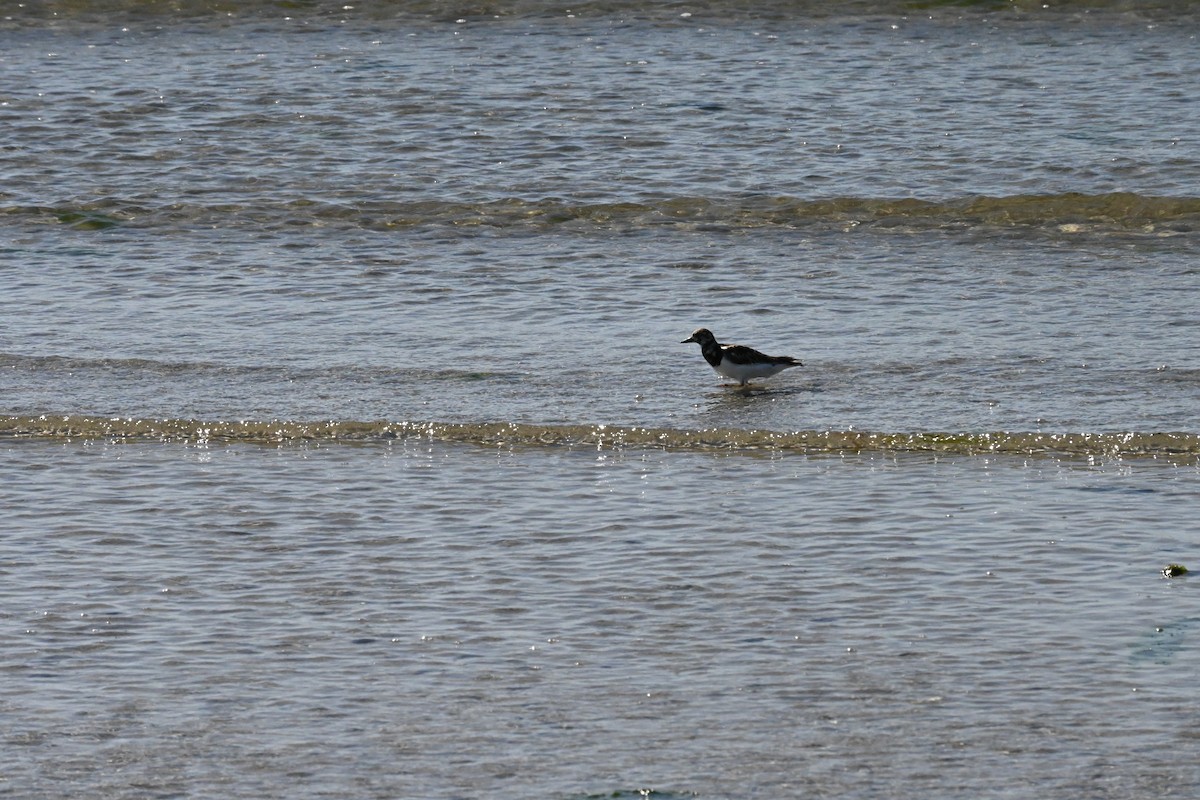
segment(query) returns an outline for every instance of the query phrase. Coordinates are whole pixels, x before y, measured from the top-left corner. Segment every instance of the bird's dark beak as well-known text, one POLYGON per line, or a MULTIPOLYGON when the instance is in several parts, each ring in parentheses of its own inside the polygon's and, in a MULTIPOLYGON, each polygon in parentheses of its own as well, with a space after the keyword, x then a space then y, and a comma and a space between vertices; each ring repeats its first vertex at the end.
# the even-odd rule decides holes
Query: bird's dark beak
POLYGON ((694 336, 682 341, 681 343, 691 343, 696 341, 694 337, 694 336))

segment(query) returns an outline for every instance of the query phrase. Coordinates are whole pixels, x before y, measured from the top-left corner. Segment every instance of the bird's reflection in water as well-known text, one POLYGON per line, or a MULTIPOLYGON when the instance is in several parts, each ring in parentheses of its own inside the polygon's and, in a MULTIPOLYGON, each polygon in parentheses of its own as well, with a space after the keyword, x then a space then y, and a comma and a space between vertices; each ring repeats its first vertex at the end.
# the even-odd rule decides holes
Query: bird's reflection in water
POLYGON ((744 386, 736 384, 722 384, 706 394, 705 412, 734 411, 745 411, 765 408, 766 404, 787 398, 810 394, 816 389, 811 386, 766 386, 749 384, 744 386))

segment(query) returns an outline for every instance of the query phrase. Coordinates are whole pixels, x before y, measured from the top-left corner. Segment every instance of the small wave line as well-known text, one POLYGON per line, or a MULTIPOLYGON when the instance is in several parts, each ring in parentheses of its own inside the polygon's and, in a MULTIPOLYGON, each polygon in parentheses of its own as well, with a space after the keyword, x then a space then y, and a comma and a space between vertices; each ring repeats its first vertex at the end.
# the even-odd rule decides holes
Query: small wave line
POLYGON ((101 440, 116 442, 165 442, 191 444, 252 443, 270 444, 380 442, 419 440, 497 448, 581 448, 605 450, 703 451, 751 454, 922 453, 949 455, 1048 455, 1114 458, 1166 457, 1189 460, 1200 458, 1200 434, 1181 432, 888 432, 823 430, 779 431, 727 428, 693 430, 595 424, 541 425, 508 422, 336 421, 148 419, 72 415, 0 416, 0 439, 101 440))

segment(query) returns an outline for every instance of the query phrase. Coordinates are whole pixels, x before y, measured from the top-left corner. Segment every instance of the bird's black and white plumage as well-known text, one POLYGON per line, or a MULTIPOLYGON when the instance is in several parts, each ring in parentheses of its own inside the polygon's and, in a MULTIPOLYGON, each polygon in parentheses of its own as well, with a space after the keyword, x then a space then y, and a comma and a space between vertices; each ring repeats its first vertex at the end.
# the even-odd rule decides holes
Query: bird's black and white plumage
POLYGON ((747 346, 719 343, 711 332, 704 327, 693 332, 692 336, 680 343, 698 343, 705 359, 716 372, 743 385, 752 379, 770 377, 787 368, 801 366, 801 362, 791 356, 770 356, 747 346))

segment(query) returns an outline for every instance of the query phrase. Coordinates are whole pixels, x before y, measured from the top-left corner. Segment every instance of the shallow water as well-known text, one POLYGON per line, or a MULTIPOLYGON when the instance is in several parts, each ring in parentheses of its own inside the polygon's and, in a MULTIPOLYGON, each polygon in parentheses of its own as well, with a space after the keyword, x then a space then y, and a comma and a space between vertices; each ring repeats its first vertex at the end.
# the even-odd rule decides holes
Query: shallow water
POLYGON ((65 261, 41 271, 35 286, 14 288, 14 307, 29 311, 9 316, 4 361, 9 413, 63 413, 212 418, 471 421, 793 429, 1135 431, 1194 431, 1198 381, 1193 312, 1194 240, 1120 248, 1045 242, 955 243, 943 236, 795 243, 788 251, 777 237, 738 234, 713 245, 711 262, 650 263, 644 250, 671 247, 672 235, 580 246, 575 237, 540 237, 538 259, 525 262, 507 239, 460 258, 445 250, 423 278, 399 267, 368 273, 331 266, 314 254, 285 261, 252 278, 142 270, 128 280, 81 280, 78 265, 65 261), (769 352, 797 355, 806 364, 765 384, 783 395, 730 396, 693 346, 679 344, 700 321, 769 352))
POLYGON ((0 33, 0 637, 0 789, 24 797, 671 797, 1190 797, 1197 778, 1193 578, 1162 578, 1167 563, 1194 564, 1200 380, 1195 305, 1199 207, 1194 3, 807 4, 524 2, 488 9, 421 1, 371 5, 58 0, 4 10, 0 33), (749 390, 724 387, 685 338, 702 324, 724 339, 800 358, 806 365, 749 390))
POLYGON ((886 430, 1193 430, 1197 388, 1194 305, 1198 169, 1195 106, 1178 88, 1193 77, 1194 25, 1121 12, 995 13, 957 9, 918 14, 741 17, 738 12, 629 19, 616 11, 569 17, 556 11, 460 22, 425 17, 275 18, 241 18, 135 16, 121 28, 86 17, 1 32, 9 93, 0 104, 10 143, 2 158, 3 278, 10 308, 0 338, 7 412, 222 418, 371 419, 886 430), (694 348, 677 344, 700 324, 731 340, 799 357, 807 366, 775 381, 797 397, 731 414, 694 348))
POLYGON ((418 443, 300 447, 61 444, 9 440, 2 445, 6 522, 0 707, 9 723, 0 773, 26 796, 423 796, 598 796, 650 787, 671 796, 756 797, 941 793, 948 785, 978 797, 1185 796, 1194 780, 1195 631, 1200 615, 1188 577, 1166 580, 1157 570, 1191 551, 1198 496, 1195 469, 1149 462, 1098 467, 1051 459, 903 456, 773 458, 676 453, 501 449, 418 443))

